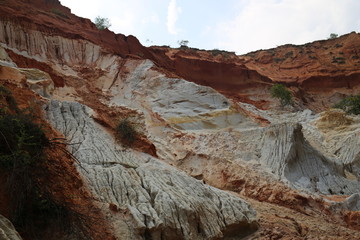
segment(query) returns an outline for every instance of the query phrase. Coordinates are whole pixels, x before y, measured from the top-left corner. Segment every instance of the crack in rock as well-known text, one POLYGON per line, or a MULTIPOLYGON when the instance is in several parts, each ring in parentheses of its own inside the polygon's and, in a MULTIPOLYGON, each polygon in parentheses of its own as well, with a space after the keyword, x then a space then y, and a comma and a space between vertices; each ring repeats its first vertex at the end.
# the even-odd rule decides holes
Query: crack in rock
POLYGON ((90 116, 90 110, 85 106, 75 102, 65 102, 51 101, 45 109, 50 123, 59 131, 63 133, 70 143, 79 143, 74 154, 81 164, 82 168, 78 167, 79 171, 86 180, 96 199, 104 203, 116 203, 120 209, 128 209, 132 216, 136 228, 141 236, 151 237, 153 239, 215 239, 221 238, 238 239, 255 231, 257 227, 255 211, 244 201, 230 194, 207 185, 148 155, 130 150, 126 151, 116 151, 116 146, 113 137, 104 131, 90 116))

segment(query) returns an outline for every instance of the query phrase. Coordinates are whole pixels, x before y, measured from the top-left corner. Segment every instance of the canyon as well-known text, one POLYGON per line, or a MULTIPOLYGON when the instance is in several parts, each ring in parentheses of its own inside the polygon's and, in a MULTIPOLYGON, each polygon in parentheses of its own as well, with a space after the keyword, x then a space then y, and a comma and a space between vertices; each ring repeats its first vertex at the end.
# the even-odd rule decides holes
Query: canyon
POLYGON ((77 17, 57 0, 0 0, 0 87, 0 105, 3 110, 13 113, 11 95, 22 112, 30 108, 51 143, 46 151, 47 159, 32 174, 37 186, 63 211, 50 220, 33 219, 34 228, 27 229, 13 221, 12 212, 16 210, 6 186, 9 173, 0 168, 0 239, 189 239, 360 239, 360 117, 331 107, 343 98, 360 93, 360 35, 354 32, 332 39, 317 41, 303 45, 285 45, 272 49, 255 51, 241 56, 231 52, 180 47, 175 49, 164 46, 145 47, 134 37, 99 29, 88 19, 77 17), (293 106, 281 107, 278 100, 270 96, 270 88, 277 82, 289 88, 294 98, 293 106), (118 123, 125 120, 137 131, 131 144, 122 141, 118 134, 118 123))

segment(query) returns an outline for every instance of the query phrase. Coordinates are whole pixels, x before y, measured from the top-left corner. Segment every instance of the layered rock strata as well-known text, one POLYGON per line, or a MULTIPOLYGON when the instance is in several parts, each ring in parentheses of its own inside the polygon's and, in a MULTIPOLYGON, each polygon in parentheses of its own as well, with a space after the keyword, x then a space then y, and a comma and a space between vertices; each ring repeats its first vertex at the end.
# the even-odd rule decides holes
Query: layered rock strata
POLYGON ((129 211, 132 217, 133 227, 126 226, 139 235, 134 234, 133 239, 151 236, 152 239, 224 239, 245 236, 256 230, 255 213, 247 203, 232 195, 203 184, 202 182, 194 179, 159 161, 148 155, 120 148, 116 144, 113 138, 91 119, 91 110, 83 105, 75 103, 51 101, 46 110, 49 120, 56 129, 63 133, 73 147, 71 151, 79 161, 78 170, 81 172, 97 200, 104 205, 114 204, 123 211, 129 211))

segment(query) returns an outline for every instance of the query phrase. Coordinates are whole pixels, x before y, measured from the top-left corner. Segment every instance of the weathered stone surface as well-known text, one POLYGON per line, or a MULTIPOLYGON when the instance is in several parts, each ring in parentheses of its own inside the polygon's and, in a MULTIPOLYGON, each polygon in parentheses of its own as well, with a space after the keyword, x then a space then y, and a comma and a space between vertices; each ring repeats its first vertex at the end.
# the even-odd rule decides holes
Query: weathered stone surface
POLYGON ((360 194, 356 193, 357 194, 353 194, 344 200, 345 201, 334 203, 333 202, 332 207, 336 209, 343 209, 351 211, 360 211, 360 194))
POLYGON ((15 229, 11 222, 7 219, 4 216, 0 215, 0 240, 20 240, 22 239, 15 229))
POLYGON ((312 142, 316 142, 320 145, 319 147, 320 151, 335 159, 338 164, 342 164, 345 168, 345 172, 349 178, 360 180, 360 136, 360 116, 351 115, 353 116, 347 115, 341 110, 334 110, 324 112, 317 118, 314 124, 318 133, 314 135, 314 131, 306 133, 308 137, 312 142))
POLYGON ((38 69, 24 68, 19 68, 20 73, 24 74, 26 78, 26 83, 27 87, 28 87, 35 92, 44 97, 49 98, 51 97, 54 90, 54 83, 51 78, 49 74, 38 69))
POLYGON ((90 118, 92 110, 78 103, 51 101, 46 110, 49 120, 56 129, 63 133, 72 145, 71 150, 81 164, 78 168, 85 178, 98 201, 109 204, 114 203, 121 209, 130 211, 134 222, 134 227, 140 236, 150 236, 154 239, 207 239, 230 238, 237 239, 247 235, 256 229, 255 213, 246 202, 232 195, 207 185, 145 154, 122 149, 116 146, 114 139, 90 118))
POLYGON ((257 124, 248 121, 248 117, 236 110, 232 105, 231 101, 221 94, 213 89, 209 87, 198 85, 179 78, 170 78, 159 72, 153 69, 154 63, 148 60, 136 61, 132 60, 123 65, 130 72, 124 77, 118 77, 111 86, 110 90, 113 96, 109 104, 120 106, 124 105, 139 109, 145 112, 149 112, 150 117, 152 112, 160 116, 177 129, 184 130, 192 130, 219 129, 229 127, 238 127, 248 125, 254 126, 257 124))
POLYGON ((262 148, 260 162, 269 167, 273 173, 281 178, 288 180, 290 184, 297 188, 301 188, 309 190, 313 192, 319 192, 325 194, 350 194, 360 192, 360 186, 356 180, 347 179, 343 171, 343 166, 336 163, 334 160, 327 158, 309 144, 305 139, 302 132, 302 128, 300 124, 286 123, 273 125, 266 130, 262 142, 262 148))
POLYGON ((14 67, 18 67, 16 65, 11 59, 8 55, 4 48, 3 49, 0 45, 0 66, 14 67))

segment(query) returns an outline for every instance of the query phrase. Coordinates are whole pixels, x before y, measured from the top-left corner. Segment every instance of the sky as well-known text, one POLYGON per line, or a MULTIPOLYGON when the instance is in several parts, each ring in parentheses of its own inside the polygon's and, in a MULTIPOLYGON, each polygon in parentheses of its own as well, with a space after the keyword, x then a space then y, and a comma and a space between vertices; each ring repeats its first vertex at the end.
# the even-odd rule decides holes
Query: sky
POLYGON ((173 47, 178 47, 181 40, 189 40, 189 47, 211 50, 216 49, 231 51, 242 54, 257 50, 271 48, 285 44, 300 44, 328 38, 331 32, 341 35, 354 31, 360 32, 360 0, 59 0, 63 5, 69 7, 74 14, 93 20, 98 16, 108 18, 111 23, 110 30, 116 33, 136 36, 144 46, 157 45, 167 45, 173 47))

